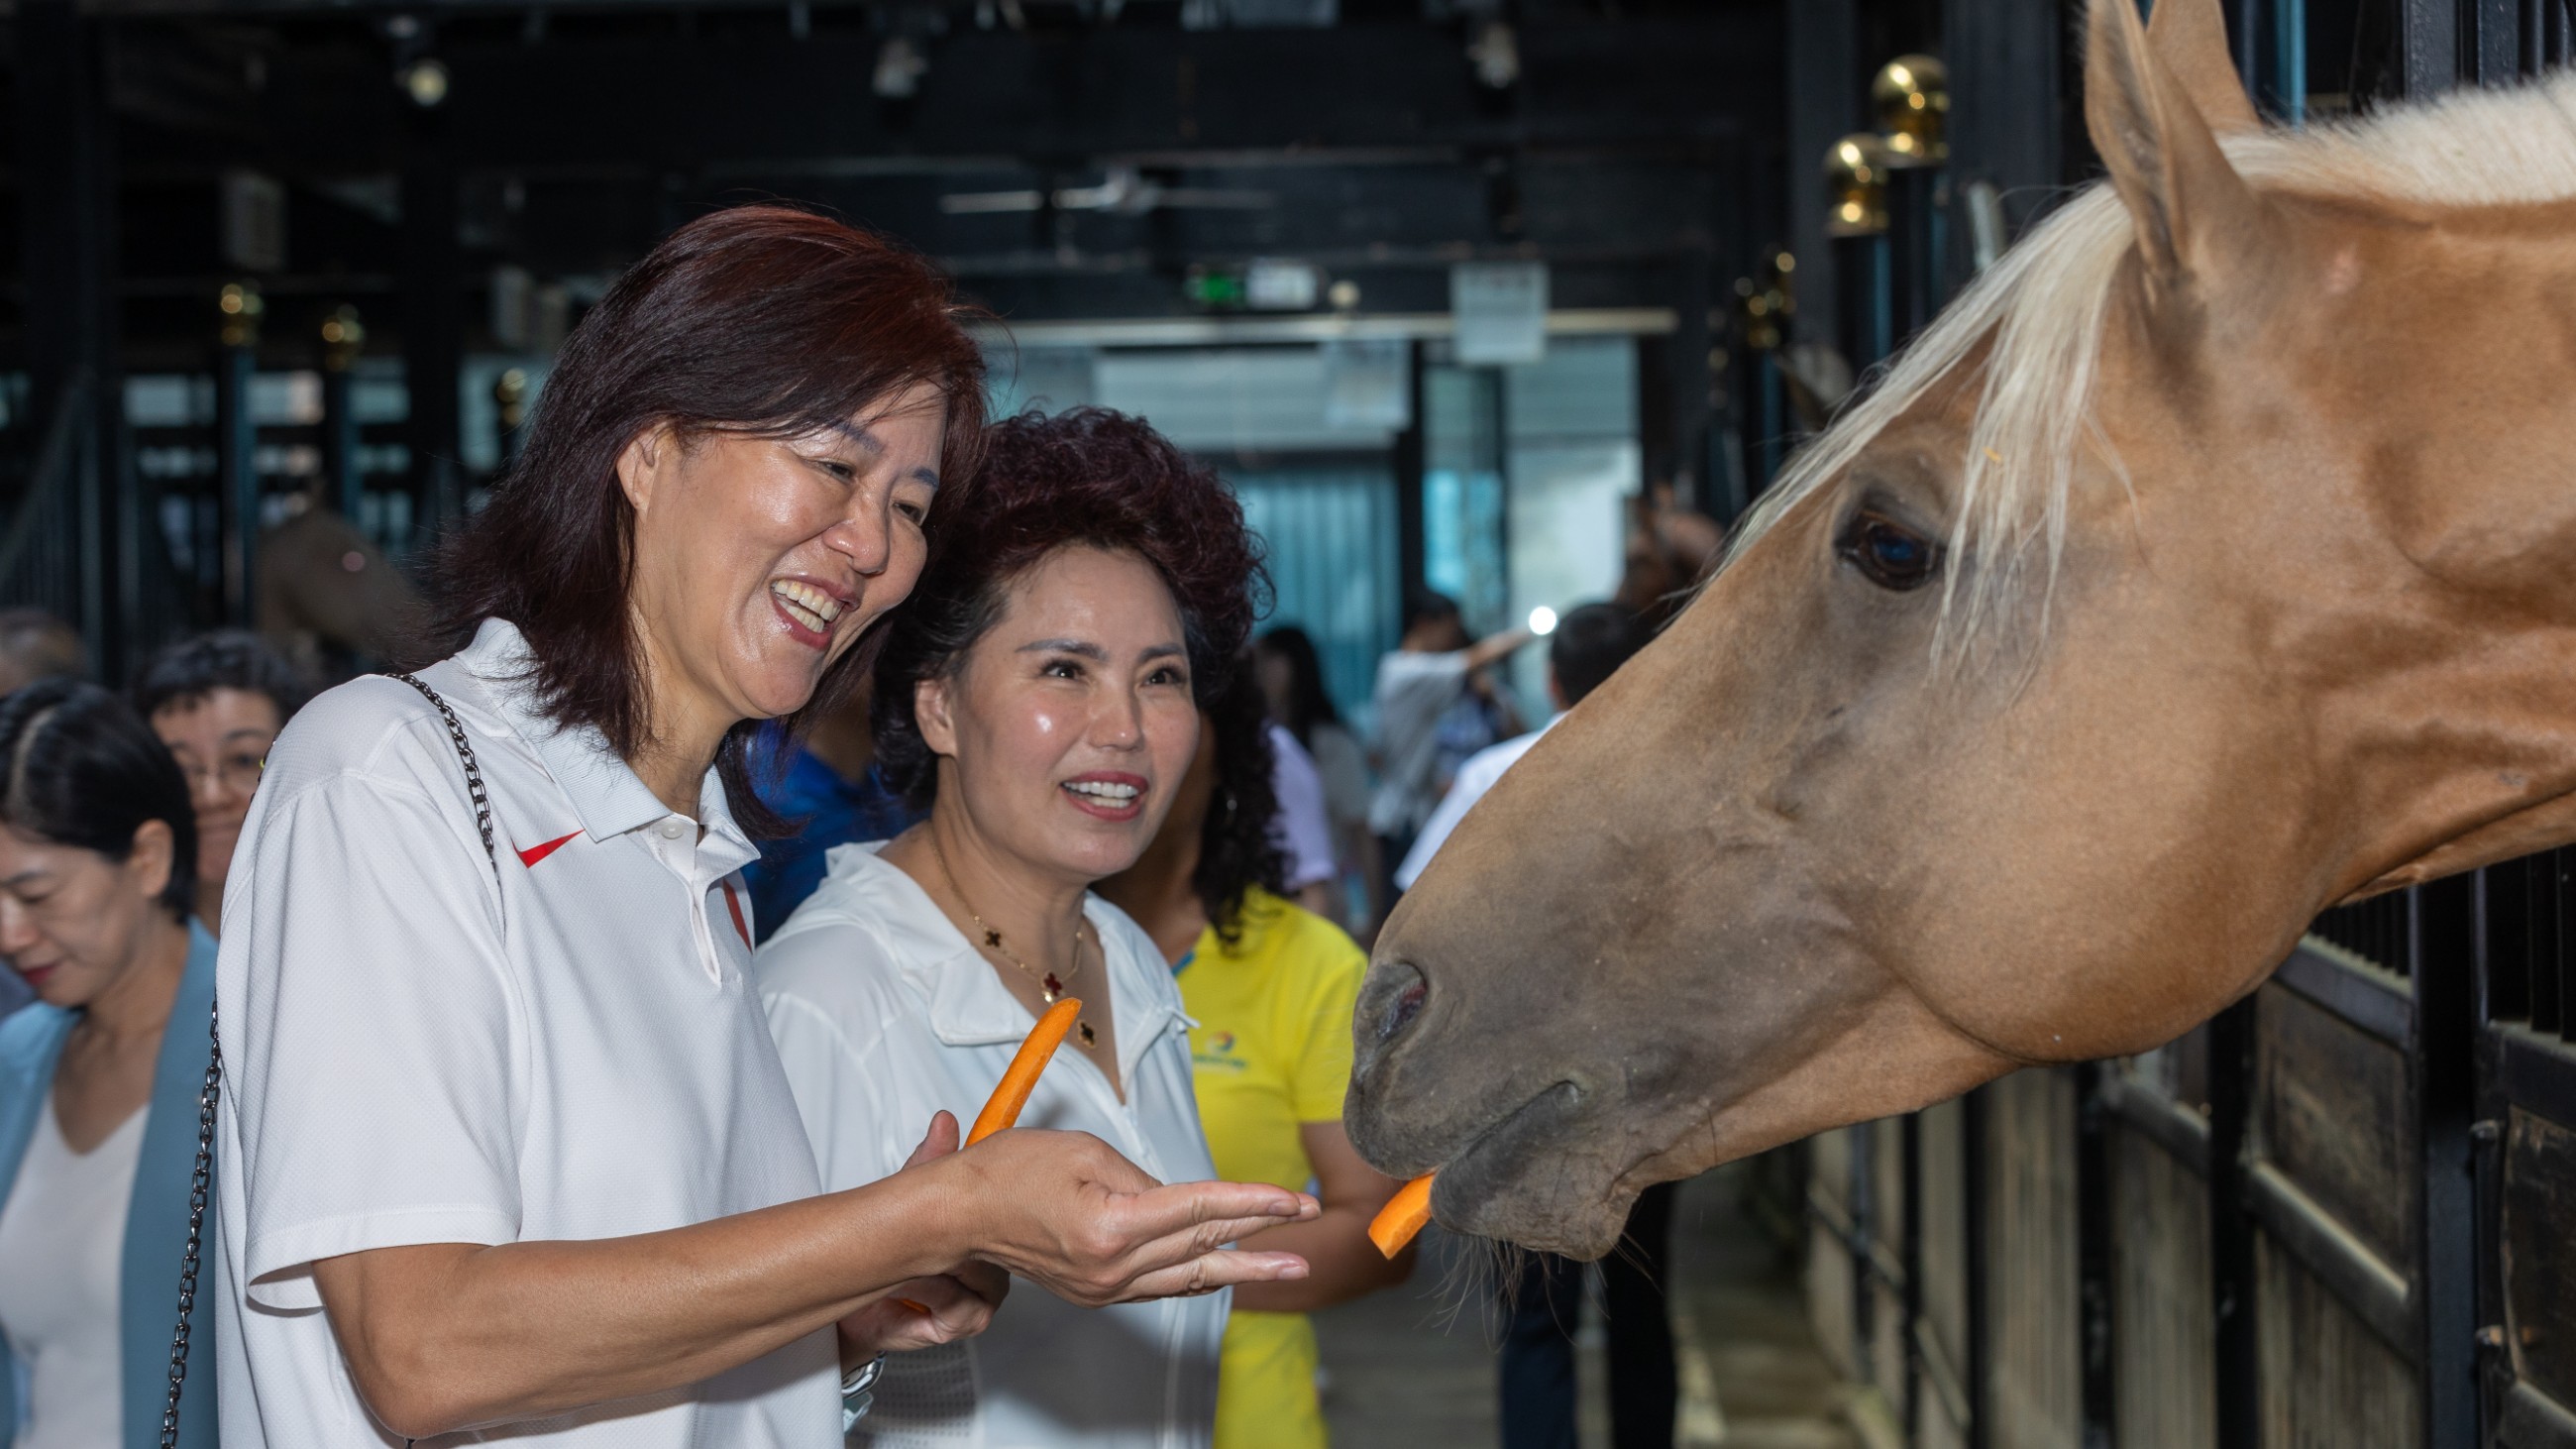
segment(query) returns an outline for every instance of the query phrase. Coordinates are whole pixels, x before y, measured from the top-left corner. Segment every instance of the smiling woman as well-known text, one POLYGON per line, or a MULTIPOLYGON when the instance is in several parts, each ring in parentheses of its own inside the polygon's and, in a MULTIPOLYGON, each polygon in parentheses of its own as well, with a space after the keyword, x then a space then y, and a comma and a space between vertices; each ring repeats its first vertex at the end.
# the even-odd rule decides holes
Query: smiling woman
POLYGON ((826 1194, 746 974, 751 929, 735 877, 772 821, 748 787, 747 740, 756 723, 825 706, 862 670, 870 627, 912 590, 940 512, 954 526, 979 433, 980 360, 937 273, 867 233, 792 210, 746 207, 685 226, 613 285, 565 346, 519 463, 433 568, 448 658, 400 680, 362 679, 314 700, 280 737, 242 832, 219 971, 224 1061, 218 1317, 227 1445, 390 1444, 499 1425, 532 1446, 831 1446, 860 1409, 876 1355, 981 1332, 1013 1272, 1073 1301, 1107 1304, 1302 1274, 1294 1255, 1216 1250, 1255 1228, 1314 1215, 1312 1200, 1267 1186, 1163 1186, 1095 1140, 1014 1132, 959 1152, 954 1118, 926 1112, 880 1125, 913 1147, 883 1182, 826 1194))
MULTIPOLYGON (((1076 1028, 1026 1106, 1023 1122, 1096 1134, 1166 1183, 1215 1177, 1194 1101, 1187 1015, 1161 952, 1136 923, 1089 888, 1136 863, 1181 795, 1199 744, 1201 707, 1221 695, 1253 621, 1262 577, 1257 547, 1225 485, 1137 419, 1088 409, 996 426, 972 512, 942 511, 938 552, 880 658, 873 697, 880 768, 930 819, 882 847, 841 846, 822 885, 763 948, 754 971, 827 1188, 873 1183, 904 1167, 912 1142, 894 1125, 981 1102, 1040 1012, 1062 998, 1081 1002, 1076 1028)), ((955 1443, 1116 1449, 1206 1445, 1214 1419, 1225 1299, 1098 1307, 1036 1283, 985 1338, 891 1360, 868 1429, 880 1449, 955 1443)))

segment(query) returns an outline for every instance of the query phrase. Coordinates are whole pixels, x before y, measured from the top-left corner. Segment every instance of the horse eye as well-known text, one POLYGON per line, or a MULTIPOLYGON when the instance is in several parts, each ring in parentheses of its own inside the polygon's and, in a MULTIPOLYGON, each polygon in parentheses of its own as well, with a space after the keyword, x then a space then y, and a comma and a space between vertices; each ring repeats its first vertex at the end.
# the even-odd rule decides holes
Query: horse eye
POLYGON ((1928 582, 1937 570, 1941 552, 1938 546, 1916 533, 1878 514, 1864 513, 1855 518, 1839 544, 1839 553, 1875 585, 1893 591, 1911 591, 1928 582))

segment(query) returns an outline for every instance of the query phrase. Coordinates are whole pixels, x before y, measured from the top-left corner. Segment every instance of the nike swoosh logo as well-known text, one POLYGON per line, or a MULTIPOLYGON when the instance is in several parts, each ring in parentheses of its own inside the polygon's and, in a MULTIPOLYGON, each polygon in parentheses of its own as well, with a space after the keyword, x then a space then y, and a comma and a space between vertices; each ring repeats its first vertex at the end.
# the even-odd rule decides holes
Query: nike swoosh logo
POLYGON ((516 852, 525 866, 531 868, 564 845, 583 833, 578 829, 561 837, 516 852))

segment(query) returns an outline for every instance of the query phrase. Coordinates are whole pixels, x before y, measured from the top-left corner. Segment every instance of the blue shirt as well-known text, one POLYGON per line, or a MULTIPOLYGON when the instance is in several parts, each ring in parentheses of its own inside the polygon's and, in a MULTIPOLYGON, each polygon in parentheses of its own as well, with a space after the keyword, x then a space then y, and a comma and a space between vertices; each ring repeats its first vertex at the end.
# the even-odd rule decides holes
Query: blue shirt
POLYGON ((800 744, 783 770, 777 769, 776 754, 786 743, 783 730, 772 724, 753 745, 755 787, 762 801, 796 827, 793 835, 761 843, 761 859, 742 871, 752 902, 754 939, 765 940, 818 886, 826 873, 825 852, 838 845, 888 840, 925 817, 888 788, 873 765, 857 782, 848 780, 800 744))
MULTIPOLYGON (((191 921, 189 954, 158 1053, 122 1247, 119 1295, 123 1440, 120 1449, 147 1449, 159 1443, 197 1143, 199 1101, 209 1060, 209 1015, 215 1003, 216 940, 191 921)), ((59 1056, 79 1014, 35 1001, 0 1019, 0 1203, 6 1203, 50 1088, 59 1056)), ((217 1442, 215 1327, 211 1319, 217 1252, 209 1216, 200 1288, 190 1315, 190 1348, 179 1440, 184 1449, 213 1449, 217 1442)), ((25 1415, 26 1370, 0 1341, 0 1444, 16 1438, 25 1415)))

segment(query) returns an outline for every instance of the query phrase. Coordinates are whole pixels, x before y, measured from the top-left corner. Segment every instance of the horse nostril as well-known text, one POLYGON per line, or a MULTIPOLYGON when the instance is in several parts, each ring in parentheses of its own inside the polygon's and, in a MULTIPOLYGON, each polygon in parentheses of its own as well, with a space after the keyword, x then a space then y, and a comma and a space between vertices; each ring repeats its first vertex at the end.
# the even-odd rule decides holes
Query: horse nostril
POLYGON ((1404 991, 1398 998, 1388 1030, 1390 1035, 1400 1033, 1418 1014, 1427 995, 1427 984, 1417 983, 1404 991))
POLYGON ((1427 996, 1427 985, 1418 968, 1409 963, 1401 963, 1391 969, 1399 984, 1394 998, 1382 1015, 1377 1034, 1380 1042, 1390 1041, 1405 1030, 1419 1014, 1427 996))

